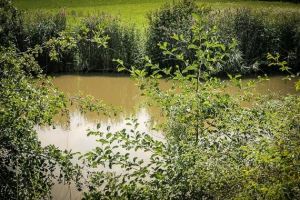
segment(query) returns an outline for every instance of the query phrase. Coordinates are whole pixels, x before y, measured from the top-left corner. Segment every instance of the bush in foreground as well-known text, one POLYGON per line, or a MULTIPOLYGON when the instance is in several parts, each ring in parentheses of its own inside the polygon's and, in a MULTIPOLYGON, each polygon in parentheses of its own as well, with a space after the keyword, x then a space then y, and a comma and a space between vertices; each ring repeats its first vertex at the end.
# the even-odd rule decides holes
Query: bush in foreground
MULTIPOLYGON (((83 176, 81 167, 72 165, 70 161, 74 155, 72 152, 63 152, 53 146, 41 147, 34 126, 38 124, 53 125, 53 116, 59 112, 68 116, 66 106, 67 102, 78 102, 82 109, 107 111, 103 104, 95 106, 86 98, 65 96, 52 86, 51 81, 40 75, 39 83, 32 74, 40 74, 41 70, 32 56, 42 49, 38 46, 25 53, 21 52, 13 46, 1 47, 0 72, 1 95, 0 102, 0 185, 0 196, 4 199, 39 199, 52 198, 50 193, 53 183, 53 179, 70 184, 72 180, 80 186, 85 183, 88 189, 84 194, 84 199, 257 199, 300 199, 299 182, 300 177, 299 120, 299 94, 284 96, 275 94, 261 95, 255 92, 255 81, 250 81, 243 85, 239 75, 233 76, 229 75, 230 81, 224 81, 210 76, 216 63, 223 65, 223 59, 231 58, 227 53, 228 48, 217 40, 212 40, 209 33, 203 30, 202 25, 205 21, 194 15, 195 25, 191 27, 196 34, 206 37, 198 37, 187 43, 187 49, 193 50, 195 59, 187 61, 181 51, 169 47, 167 43, 159 45, 166 55, 172 56, 182 63, 183 69, 161 68, 146 56, 146 66, 152 70, 153 74, 147 74, 145 69, 128 68, 132 78, 136 79, 139 87, 148 99, 144 105, 161 107, 161 115, 166 117, 166 122, 157 124, 156 129, 163 130, 165 138, 161 141, 155 140, 150 134, 139 132, 137 119, 127 122, 133 128, 112 133, 108 127, 106 132, 100 131, 101 125, 88 133, 98 137, 99 146, 81 157, 87 165, 88 182, 79 182, 83 176), (111 168, 120 167, 125 170, 119 174, 109 171, 96 171, 91 168, 103 165, 111 168), (168 90, 160 90, 159 80, 164 74, 172 84, 168 90), (134 151, 150 152, 149 163, 133 155, 134 151), (231 96, 226 93, 227 87, 237 87, 237 93, 231 96), (55 169, 60 169, 58 176, 53 173, 55 169), (124 151, 116 150, 121 147, 124 151)), ((54 56, 55 54, 55 45, 63 45, 66 41, 61 37, 46 42, 54 56)), ((106 40, 100 37, 86 38, 102 46, 106 40)), ((187 41, 178 35, 172 37, 180 42, 187 41)), ((268 78, 259 76, 258 83, 262 83, 268 78)), ((289 70, 282 62, 283 70, 289 70)), ((276 64, 280 64, 275 58, 276 64)))
MULTIPOLYGON (((147 99, 144 105, 153 106, 159 106, 162 112, 158 113, 166 118, 166 123, 158 122, 155 127, 164 133, 164 139, 160 141, 156 140, 150 134, 138 131, 139 122, 134 119, 127 122, 132 128, 121 130, 115 133, 108 131, 100 131, 100 123, 96 130, 90 130, 89 135, 98 136, 99 147, 87 153, 82 157, 90 167, 103 166, 113 169, 119 167, 125 171, 118 173, 109 171, 88 171, 89 180, 88 187, 89 191, 84 193, 84 199, 92 199, 96 198, 105 199, 296 199, 300 198, 299 181, 300 153, 299 146, 300 132, 299 119, 300 115, 299 104, 299 95, 293 95, 283 96, 275 94, 262 95, 254 91, 256 84, 262 84, 268 77, 259 77, 257 81, 242 82, 239 75, 233 76, 229 75, 230 81, 224 81, 209 76, 217 54, 221 59, 226 53, 221 44, 212 44, 208 38, 205 40, 199 39, 189 43, 189 47, 194 49, 196 59, 192 62, 181 60, 185 65, 185 70, 178 69, 171 73, 172 69, 160 69, 158 64, 153 64, 146 58, 150 62, 146 65, 153 70, 153 74, 147 74, 146 70, 128 69, 147 99), (159 80, 163 75, 167 76, 167 80, 173 83, 168 90, 160 90, 159 80), (150 152, 149 161, 133 156, 133 151, 150 152), (237 93, 232 95, 227 94, 226 87, 237 87, 237 93), (207 47, 207 54, 202 52, 203 45, 207 47)), ((162 45, 165 54, 172 54, 179 59, 176 50, 170 50, 162 45)), ((206 35, 202 32, 200 20, 197 26, 193 27, 194 32, 206 35)), ((125 66, 119 70, 126 70, 125 66)))

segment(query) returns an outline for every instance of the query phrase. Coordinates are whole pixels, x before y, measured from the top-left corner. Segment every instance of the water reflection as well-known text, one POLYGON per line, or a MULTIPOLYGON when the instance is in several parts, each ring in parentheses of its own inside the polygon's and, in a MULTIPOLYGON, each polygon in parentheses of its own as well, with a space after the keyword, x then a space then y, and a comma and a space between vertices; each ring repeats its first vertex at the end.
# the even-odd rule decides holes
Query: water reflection
MULTIPOLYGON (((39 138, 43 146, 53 144, 61 149, 65 149, 83 153, 92 149, 100 145, 94 140, 98 139, 94 136, 87 137, 88 129, 94 130, 99 122, 101 125, 100 131, 106 131, 107 127, 110 126, 110 131, 113 133, 119 131, 123 129, 128 129, 133 128, 127 125, 125 118, 119 122, 114 121, 114 119, 107 121, 101 121, 101 117, 98 117, 98 120, 95 119, 91 120, 84 115, 79 112, 74 112, 71 116, 71 123, 66 130, 64 126, 46 127, 38 127, 39 138)), ((150 132, 150 124, 145 123, 150 117, 146 109, 142 109, 133 117, 137 118, 140 125, 138 130, 142 132, 150 132)), ((152 131, 152 136, 159 138, 162 136, 159 133, 152 131)))
MULTIPOLYGON (((39 138, 43 146, 53 144, 61 149, 65 149, 83 153, 97 147, 98 144, 94 136, 87 137, 88 128, 94 129, 99 122, 102 126, 102 130, 105 131, 107 126, 111 126, 110 130, 112 133, 127 127, 126 125, 125 118, 135 115, 135 118, 139 119, 140 126, 138 130, 148 132, 158 139, 161 139, 161 134, 150 131, 150 126, 144 123, 152 116, 158 113, 159 108, 149 108, 135 109, 143 99, 140 95, 140 91, 133 80, 126 76, 123 77, 117 76, 93 74, 82 75, 67 74, 63 75, 57 75, 54 82, 60 91, 73 94, 81 91, 86 95, 92 95, 97 98, 102 99, 109 104, 123 107, 123 112, 116 116, 110 118, 92 113, 82 114, 74 107, 70 107, 71 123, 67 124, 64 118, 55 118, 59 123, 55 128, 51 127, 38 127, 39 138)), ((265 86, 260 86, 255 89, 261 93, 281 92, 283 96, 290 93, 295 93, 294 84, 295 81, 291 81, 286 84, 283 83, 281 76, 276 77, 272 77, 270 82, 266 82, 265 86)), ((80 192, 77 192, 75 186, 63 186, 56 184, 53 190, 54 199, 79 199, 82 197, 80 192)), ((169 88, 171 83, 166 83, 163 79, 161 82, 163 88, 169 88)), ((232 87, 228 92, 232 94, 238 91, 232 87)), ((142 156, 145 157, 144 153, 142 156)))
MULTIPOLYGON (((140 128, 144 131, 149 131, 149 127, 142 123, 159 112, 159 109, 154 107, 150 108, 136 109, 143 98, 140 91, 133 81, 127 76, 104 75, 96 74, 79 75, 73 74, 66 74, 64 75, 57 75, 54 82, 60 91, 73 94, 82 91, 86 95, 92 95, 97 98, 102 99, 109 104, 123 107, 123 112, 109 118, 107 116, 99 115, 96 113, 90 113, 82 114, 74 107, 70 107, 71 123, 66 125, 66 119, 59 117, 56 120, 60 123, 54 128, 39 128, 39 137, 43 145, 54 144, 63 149, 71 149, 84 152, 90 149, 96 145, 93 139, 86 137, 87 132, 87 128, 95 128, 97 123, 101 123, 102 127, 111 126, 111 131, 121 130, 125 125, 124 119, 135 115, 139 120, 142 125, 140 128)), ((270 77, 271 81, 266 82, 264 86, 259 86, 255 89, 261 93, 266 93, 279 92, 283 95, 291 93, 295 93, 294 84, 295 81, 290 81, 285 84, 282 80, 283 76, 277 76, 275 77, 270 77)), ((166 83, 163 79, 160 83, 164 89, 170 88, 170 83, 166 83)), ((232 94, 237 92, 236 88, 232 87, 228 92, 232 94)))

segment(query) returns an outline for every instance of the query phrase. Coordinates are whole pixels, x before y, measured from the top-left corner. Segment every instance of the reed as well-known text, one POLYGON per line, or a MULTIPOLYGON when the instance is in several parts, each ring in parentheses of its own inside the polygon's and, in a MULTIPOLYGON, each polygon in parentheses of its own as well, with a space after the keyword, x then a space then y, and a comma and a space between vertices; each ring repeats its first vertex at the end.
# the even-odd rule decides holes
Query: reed
MULTIPOLYGON (((101 31, 96 28, 100 25, 102 33, 110 37, 107 49, 99 48, 87 41, 80 41, 75 49, 62 53, 57 61, 50 61, 46 51, 37 58, 39 63, 47 72, 56 71, 91 71, 116 70, 116 64, 111 60, 119 58, 129 65, 142 66, 141 58, 145 53, 159 63, 161 54, 157 46, 157 42, 171 42, 170 37, 174 32, 188 36, 188 27, 178 26, 172 22, 177 12, 173 12, 172 16, 161 18, 159 23, 155 24, 153 18, 147 17, 147 13, 158 18, 160 13, 170 9, 162 0, 146 1, 140 2, 136 0, 124 1, 120 0, 108 1, 85 0, 85 2, 77 0, 44 1, 30 0, 15 0, 13 4, 25 11, 23 27, 17 29, 23 34, 18 34, 18 45, 25 49, 36 44, 40 44, 59 34, 63 30, 68 30, 72 36, 81 35, 80 26, 89 27, 89 31, 101 31), (160 30, 162 28, 168 31, 160 30)), ((224 1, 220 3, 214 0, 207 0, 202 2, 213 9, 208 15, 208 26, 217 25, 220 42, 228 45, 234 37, 238 45, 234 50, 223 71, 227 72, 242 73, 252 72, 259 69, 265 72, 270 71, 266 57, 267 53, 281 53, 281 58, 286 59, 294 71, 299 71, 300 53, 300 5, 296 4, 273 2, 239 1, 224 1)), ((191 13, 189 9, 182 9, 181 16, 188 20, 191 13)), ((195 1, 198 6, 200 1, 195 1)), ((182 23, 187 25, 192 23, 182 23)))
POLYGON ((97 44, 93 43, 89 40, 83 40, 79 41, 78 46, 78 50, 80 61, 78 66, 77 71, 117 71, 117 63, 112 60, 115 59, 122 59, 126 65, 136 65, 138 60, 141 60, 138 57, 142 52, 140 48, 140 42, 141 38, 139 32, 133 24, 127 24, 121 23, 120 19, 108 14, 102 13, 97 15, 93 15, 85 18, 77 28, 76 32, 80 35, 88 34, 86 35, 90 38, 93 37, 95 33, 99 33, 103 36, 108 36, 109 38, 106 48, 102 47, 98 48, 97 44), (87 32, 82 31, 82 26, 85 27, 87 32))
POLYGON ((295 72, 299 71, 300 54, 299 53, 300 46, 299 39, 300 15, 300 11, 286 8, 276 9, 271 8, 267 9, 257 9, 246 7, 240 7, 233 9, 226 9, 222 11, 216 12, 210 17, 213 18, 212 23, 217 24, 219 30, 218 32, 223 41, 231 41, 231 38, 236 38, 238 43, 237 47, 241 52, 243 60, 247 66, 254 66, 265 72, 273 71, 274 70, 268 67, 268 62, 266 58, 268 53, 279 53, 283 59, 287 61, 289 65, 295 72))
MULTIPOLYGON (((43 45, 43 43, 49 40, 53 37, 58 37, 61 31, 64 31, 66 28, 66 15, 65 10, 61 9, 60 11, 55 14, 48 12, 44 12, 38 11, 30 13, 23 13, 23 27, 20 31, 23 37, 18 43, 22 43, 22 49, 32 48, 36 45, 43 45)), ((42 67, 45 73, 59 70, 61 71, 66 70, 64 61, 68 54, 64 53, 60 56, 58 61, 51 61, 49 54, 46 48, 43 52, 40 52, 36 59, 41 67, 42 67)))

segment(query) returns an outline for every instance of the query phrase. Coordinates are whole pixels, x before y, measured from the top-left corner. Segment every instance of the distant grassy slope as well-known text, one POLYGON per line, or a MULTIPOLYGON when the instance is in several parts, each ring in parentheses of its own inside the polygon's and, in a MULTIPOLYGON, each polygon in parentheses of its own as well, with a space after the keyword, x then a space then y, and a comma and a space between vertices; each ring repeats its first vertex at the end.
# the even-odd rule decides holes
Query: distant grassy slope
POLYGON ((106 12, 116 16, 120 16, 123 21, 129 21, 137 23, 138 26, 142 26, 147 23, 146 17, 146 13, 150 11, 158 8, 162 5, 167 2, 172 2, 172 0, 110 0, 13 0, 13 5, 22 10, 32 11, 39 10, 46 10, 52 12, 57 12, 60 8, 65 8, 69 18, 73 22, 88 14, 106 12))
MULTIPOLYGON (((89 14, 105 12, 110 13, 116 16, 120 16, 123 21, 130 21, 136 23, 140 27, 147 25, 146 15, 149 11, 157 9, 162 5, 167 2, 171 2, 174 0, 12 0, 13 5, 22 10, 26 10, 30 12, 37 10, 46 10, 50 12, 57 12, 60 8, 65 8, 69 19, 71 23, 76 23, 80 18, 89 14)), ((291 3, 269 2, 250 1, 234 0, 195 0, 200 4, 205 4, 211 6, 215 9, 230 8, 240 6, 242 5, 247 6, 262 8, 271 8, 269 7, 279 8, 300 9, 300 5, 290 4, 291 3)))
MULTIPOLYGON (((127 5, 133 6, 133 4, 139 5, 146 4, 150 6, 150 8, 154 8, 163 4, 167 2, 171 2, 174 0, 12 0, 13 4, 21 9, 30 9, 28 10, 37 9, 58 9, 62 7, 71 8, 79 8, 94 7, 94 8, 107 6, 114 7, 126 6, 127 5)), ((294 6, 295 4, 275 2, 267 2, 240 0, 194 0, 197 2, 211 5, 215 7, 226 7, 234 5, 249 5, 256 6, 254 5, 264 6, 268 6, 272 5, 277 6, 294 6)))
POLYGON ((108 5, 131 4, 148 3, 159 4, 172 1, 173 0, 121 0, 13 0, 12 3, 23 8, 34 9, 46 8, 49 9, 65 7, 73 7, 71 8, 80 7, 96 7, 108 5))

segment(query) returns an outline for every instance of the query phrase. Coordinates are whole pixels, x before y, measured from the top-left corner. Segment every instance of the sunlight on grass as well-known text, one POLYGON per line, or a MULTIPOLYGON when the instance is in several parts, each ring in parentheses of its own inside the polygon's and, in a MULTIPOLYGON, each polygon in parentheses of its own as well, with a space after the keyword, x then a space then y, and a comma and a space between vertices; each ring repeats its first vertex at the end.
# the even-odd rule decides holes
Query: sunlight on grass
MULTIPOLYGON (((172 2, 174 0, 142 0, 144 1, 136 0, 67 0, 15 0, 12 1, 15 6, 21 10, 32 12, 39 10, 48 11, 54 13, 58 12, 61 8, 65 9, 68 16, 68 21, 70 25, 79 23, 82 18, 86 16, 95 14, 99 14, 103 12, 108 13, 121 18, 123 22, 135 23, 137 27, 143 29, 147 26, 148 22, 146 17, 148 12, 153 11, 159 8, 164 4, 168 2, 172 2)), ((274 2, 246 1, 236 0, 238 1, 226 0, 196 0, 196 2, 200 4, 204 4, 210 6, 214 9, 218 9, 233 8, 241 6, 248 6, 254 8, 268 8, 281 9, 283 8, 288 9, 292 9, 296 10, 300 9, 300 5, 288 3, 274 2)))
MULTIPOLYGON (((146 17, 147 13, 151 10, 154 10, 162 5, 163 4, 155 4, 155 5, 151 3, 138 3, 136 4, 127 4, 109 5, 105 5, 97 7, 93 7, 75 8, 66 9, 69 21, 70 19, 71 23, 73 23, 79 20, 85 16, 89 15, 98 14, 103 13, 101 12, 109 13, 113 15, 121 18, 123 22, 135 23, 139 28, 143 28, 147 26, 148 22, 146 17)), ((58 10, 52 10, 56 12, 58 10)))
POLYGON ((66 10, 68 17, 69 22, 73 24, 78 22, 84 17, 89 15, 98 14, 103 12, 112 14, 121 18, 123 22, 127 22, 134 23, 140 28, 146 27, 147 21, 146 16, 149 11, 157 9, 162 5, 167 2, 172 2, 172 0, 165 1, 163 0, 150 0, 142 1, 133 0, 129 1, 121 0, 109 1, 81 0, 51 0, 47 1, 29 0, 17 0, 12 3, 18 8, 29 12, 33 12, 39 10, 45 10, 54 13, 58 12, 62 7, 66 10))

